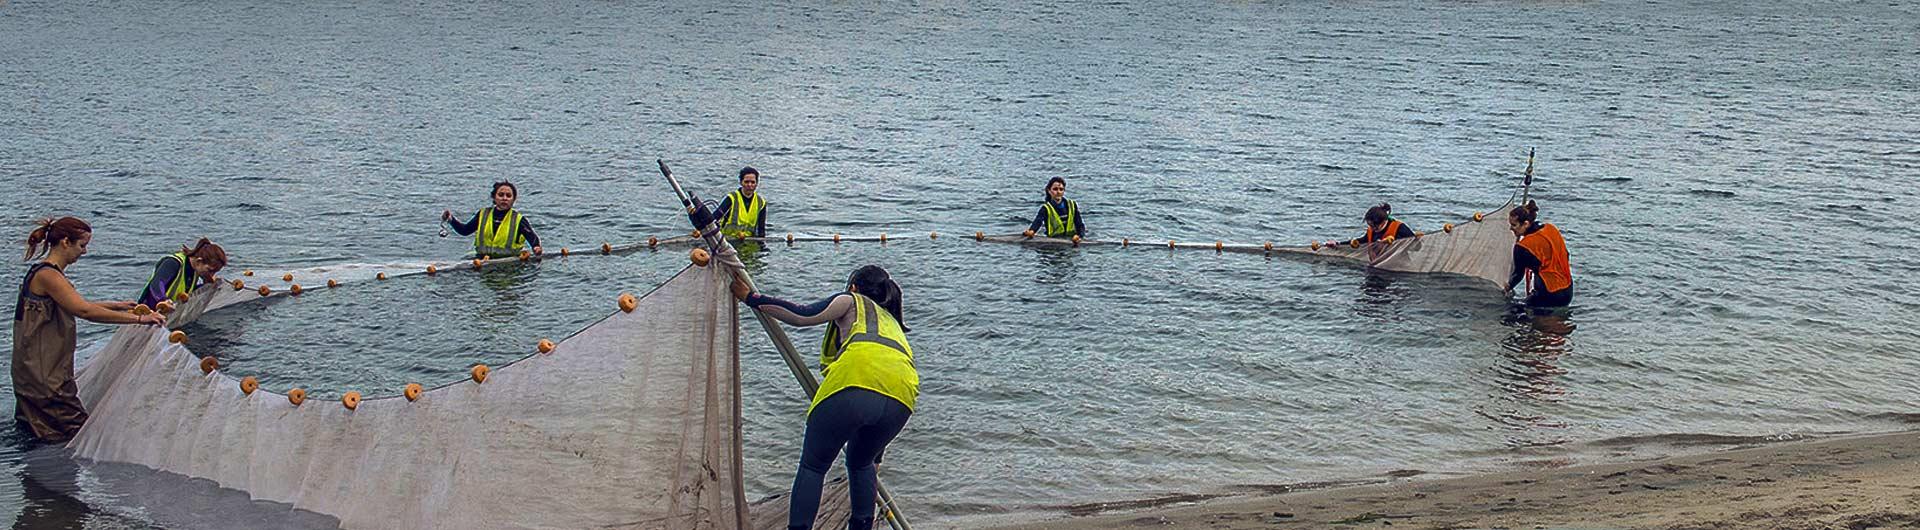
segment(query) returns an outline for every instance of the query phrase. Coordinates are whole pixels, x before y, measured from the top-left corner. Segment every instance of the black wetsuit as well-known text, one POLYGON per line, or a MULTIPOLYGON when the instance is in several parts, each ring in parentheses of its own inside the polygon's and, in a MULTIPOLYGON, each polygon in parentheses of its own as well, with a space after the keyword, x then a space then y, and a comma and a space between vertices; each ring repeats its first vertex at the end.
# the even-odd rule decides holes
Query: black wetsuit
MULTIPOLYGON (((448 220, 454 231, 463 236, 472 235, 478 227, 480 220, 477 210, 472 219, 466 223, 462 223, 453 218, 448 220)), ((530 248, 542 246, 529 221, 522 215, 519 224, 519 235, 525 239, 530 248)), ((503 222, 507 216, 500 210, 496 208, 494 218, 494 227, 497 231, 499 223, 503 222)))

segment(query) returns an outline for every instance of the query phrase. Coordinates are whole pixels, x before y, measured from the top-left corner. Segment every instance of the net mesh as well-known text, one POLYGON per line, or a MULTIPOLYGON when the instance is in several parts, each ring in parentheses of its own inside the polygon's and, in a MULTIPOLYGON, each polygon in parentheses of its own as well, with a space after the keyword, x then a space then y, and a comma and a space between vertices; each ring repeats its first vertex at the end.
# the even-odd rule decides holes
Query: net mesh
MULTIPOLYGON (((416 402, 398 395, 370 397, 350 411, 335 397, 313 397, 295 407, 280 388, 244 394, 237 379, 221 372, 203 373, 188 346, 168 342, 164 329, 126 325, 77 373, 82 397, 93 417, 69 446, 82 459, 132 463, 215 482, 262 498, 333 516, 346 528, 406 527, 755 528, 742 490, 736 307, 727 289, 727 275, 716 268, 690 267, 638 301, 634 312, 617 312, 558 343, 555 350, 494 369, 482 384, 466 380, 426 390, 416 402)), ((215 285, 203 287, 172 316, 175 327, 204 312, 261 297, 257 292, 215 285)), ((768 502, 760 520, 784 526, 784 502, 768 502)))

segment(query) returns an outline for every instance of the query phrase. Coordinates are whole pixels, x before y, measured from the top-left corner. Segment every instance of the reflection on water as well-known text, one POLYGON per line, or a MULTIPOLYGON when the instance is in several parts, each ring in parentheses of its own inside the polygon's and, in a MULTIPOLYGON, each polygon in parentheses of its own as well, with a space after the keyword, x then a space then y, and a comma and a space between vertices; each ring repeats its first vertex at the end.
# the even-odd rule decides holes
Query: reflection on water
POLYGON ((93 462, 73 459, 64 447, 33 443, 30 436, 17 430, 4 443, 18 452, 21 507, 11 528, 20 529, 75 528, 237 528, 260 529, 330 529, 339 527, 337 518, 294 508, 284 503, 252 500, 246 492, 220 487, 213 482, 128 464, 93 462))
POLYGON ((1030 247, 1038 259, 1035 266, 1036 275, 1035 282, 1044 285, 1071 285, 1078 273, 1077 262, 1082 254, 1079 248, 1048 245, 1037 245, 1030 247))

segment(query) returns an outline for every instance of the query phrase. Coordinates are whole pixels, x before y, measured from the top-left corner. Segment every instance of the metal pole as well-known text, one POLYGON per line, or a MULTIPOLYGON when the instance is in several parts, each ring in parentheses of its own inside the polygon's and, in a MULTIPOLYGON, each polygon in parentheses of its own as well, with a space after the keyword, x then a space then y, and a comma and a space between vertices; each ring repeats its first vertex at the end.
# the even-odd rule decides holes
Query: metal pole
MULTIPOLYGON (((691 221, 700 232, 700 237, 713 250, 715 255, 735 255, 733 248, 718 228, 717 223, 703 205, 681 187, 663 160, 657 160, 661 172, 682 202, 691 221)), ((772 317, 757 309, 749 306, 808 398, 812 398, 818 389, 819 383, 785 332, 772 317)), ((897 503, 886 486, 876 477, 876 489, 882 505, 882 516, 894 530, 911 530, 911 526, 897 508, 897 503)), ((752 289, 757 291, 757 286, 745 268, 730 268, 735 276, 752 289)))

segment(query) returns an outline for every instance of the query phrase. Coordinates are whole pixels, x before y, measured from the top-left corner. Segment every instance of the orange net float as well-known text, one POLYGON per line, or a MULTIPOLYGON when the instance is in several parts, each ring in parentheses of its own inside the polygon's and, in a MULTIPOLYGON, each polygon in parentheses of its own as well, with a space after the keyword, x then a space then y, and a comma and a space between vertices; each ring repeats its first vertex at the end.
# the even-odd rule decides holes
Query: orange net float
POLYGON ((793 244, 795 239, 794 234, 790 232, 786 236, 786 241, 789 245, 793 244))
POLYGON ((632 295, 628 293, 622 293, 618 299, 618 306, 623 312, 630 313, 634 311, 637 306, 637 299, 632 295))
POLYGON ((236 291, 245 290, 245 284, 242 280, 236 279, 231 282, 232 289, 236 291))
POLYGON ((477 384, 484 383, 490 373, 490 369, 485 364, 475 364, 470 371, 472 380, 477 384))
POLYGON ((300 295, 303 291, 302 287, 297 284, 292 284, 289 290, 290 294, 295 295, 300 295))
POLYGON ((426 274, 431 275, 435 275, 438 271, 437 266, 429 265, 426 269, 426 274))
POLYGON ((487 262, 486 258, 482 257, 480 258, 476 258, 472 260, 472 264, 474 268, 478 269, 483 267, 487 262))
POLYGON ((343 395, 341 401, 344 407, 349 410, 356 410, 361 401, 361 394, 356 391, 349 391, 343 395))
POLYGON ((1269 241, 1264 243, 1263 248, 1264 251, 1270 252, 1274 249, 1273 243, 1269 241))
POLYGON ((695 266, 704 267, 710 263, 711 257, 710 253, 705 248, 695 248, 690 251, 690 260, 695 266))
POLYGON ((1415 231, 1413 236, 1417 238, 1416 239, 1424 237, 1426 233, 1422 231, 1415 231))
POLYGON ((218 369, 219 365, 218 361, 212 356, 203 357, 199 365, 204 374, 209 374, 218 369))
POLYGON ((1321 245, 1320 241, 1312 241, 1309 246, 1311 250, 1316 251, 1320 249, 1321 245))
POLYGON ((341 284, 335 279, 329 279, 327 282, 327 288, 336 288, 341 284))
POLYGON ((254 271, 250 270, 245 270, 242 272, 243 276, 247 276, 250 277, 254 275, 254 271))
POLYGON ((301 405, 306 400, 306 391, 303 389, 296 388, 288 391, 287 396, 290 403, 296 407, 301 405))
POLYGON ((417 383, 408 383, 403 390, 403 395, 410 401, 417 401, 423 392, 423 386, 417 383))
POLYGON ((184 292, 177 293, 173 298, 176 302, 184 303, 188 301, 190 296, 188 292, 184 292))
POLYGON ((836 233, 837 234, 833 234, 832 238, 833 242, 837 245, 841 242, 841 237, 840 235, 836 233))
POLYGON ((130 311, 131 314, 138 316, 144 316, 152 313, 154 311, 145 304, 136 304, 130 311))
POLYGON ((289 273, 283 274, 282 280, 285 282, 289 282, 293 281, 293 274, 289 273))
POLYGON ((1445 223, 1447 224, 1443 224, 1443 231, 1447 233, 1451 233, 1454 229, 1454 225, 1450 223, 1445 223))
POLYGON ((657 246, 659 241, 657 237, 648 237, 648 247, 653 248, 657 246))
POLYGON ((1357 238, 1349 241, 1350 248, 1359 248, 1361 245, 1357 238))
POLYGON ((257 290, 258 294, 263 297, 271 295, 272 291, 268 286, 262 285, 257 290))
POLYGON ((1130 240, 1127 238, 1123 238, 1121 242, 1123 248, 1124 247, 1128 247, 1130 244, 1130 240))
POLYGON ((879 235, 879 241, 884 245, 887 241, 887 236, 884 232, 879 235))
POLYGON ((568 256, 570 252, 568 248, 563 246, 560 250, 560 254, 564 257, 568 256))
POLYGON ((519 260, 524 262, 529 261, 532 255, 531 251, 526 250, 522 250, 519 254, 519 260))
POLYGON ((154 308, 155 312, 165 315, 171 314, 175 308, 175 304, 169 300, 162 300, 157 302, 154 308))
POLYGON ((1173 240, 1169 240, 1167 244, 1167 245, 1169 249, 1176 248, 1176 242, 1173 240))
POLYGON ((1480 222, 1484 220, 1484 213, 1476 211, 1473 215, 1473 220, 1476 222, 1480 222))
POLYGON ((1071 241, 1073 246, 1078 247, 1082 241, 1082 237, 1075 235, 1071 237, 1071 241))
POLYGON ((376 274, 376 280, 382 281, 387 280, 387 274, 384 272, 380 272, 376 274))
POLYGON ((689 232, 689 237, 693 239, 701 239, 701 234, 699 230, 696 229, 689 232))
POLYGON ((977 231, 975 235, 976 241, 984 241, 984 232, 977 231))
POLYGON ((244 395, 250 395, 259 388, 258 380, 253 376, 246 376, 240 381, 239 386, 244 395))
POLYGON ((169 333, 168 338, 169 343, 176 344, 183 344, 187 342, 188 338, 184 331, 176 330, 169 333))
POLYGON ((937 232, 930 232, 929 236, 930 240, 937 240, 938 236, 937 232))
POLYGON ((550 353, 555 350, 556 346, 554 343, 546 339, 541 339, 537 345, 537 350, 539 353, 546 354, 550 353))
POLYGON ((1222 252, 1224 248, 1224 245, 1222 241, 1217 240, 1215 245, 1215 249, 1217 253, 1222 252))
POLYGON ((603 255, 610 255, 612 250, 610 243, 603 243, 601 248, 603 255))

